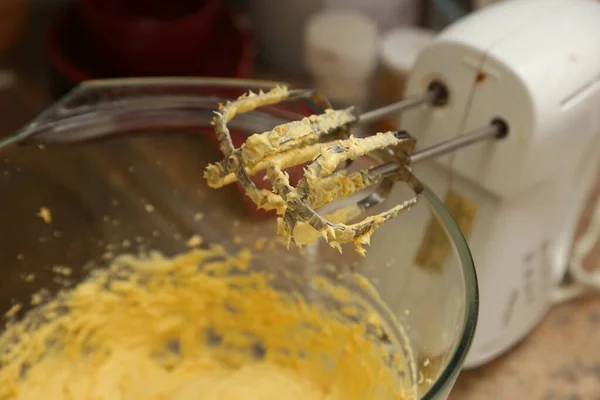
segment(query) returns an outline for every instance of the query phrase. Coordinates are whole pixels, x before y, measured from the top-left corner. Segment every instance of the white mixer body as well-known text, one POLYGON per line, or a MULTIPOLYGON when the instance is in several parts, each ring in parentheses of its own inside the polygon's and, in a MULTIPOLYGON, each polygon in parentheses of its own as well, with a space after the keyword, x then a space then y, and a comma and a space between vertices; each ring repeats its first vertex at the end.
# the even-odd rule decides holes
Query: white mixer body
POLYGON ((449 188, 477 206, 477 211, 469 241, 478 273, 480 288, 480 312, 477 333, 465 367, 474 367, 494 358, 521 340, 544 316, 551 304, 550 293, 553 282, 561 279, 566 268, 576 222, 599 167, 600 155, 600 3, 592 0, 512 0, 485 8, 456 23, 445 31, 422 53, 408 79, 405 96, 423 92, 432 81, 437 80, 449 87, 449 104, 435 108, 424 106, 403 113, 400 126, 416 138, 421 149, 486 125, 496 118, 502 119, 509 127, 508 137, 499 141, 481 143, 415 168, 415 173, 443 199, 449 188))

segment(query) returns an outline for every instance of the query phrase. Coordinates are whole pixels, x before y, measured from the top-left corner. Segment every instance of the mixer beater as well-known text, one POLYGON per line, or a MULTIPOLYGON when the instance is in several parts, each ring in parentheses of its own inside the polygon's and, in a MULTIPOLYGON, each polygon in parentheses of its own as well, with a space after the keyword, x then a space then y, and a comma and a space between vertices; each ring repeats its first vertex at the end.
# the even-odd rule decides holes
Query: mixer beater
POLYGON ((442 84, 434 81, 424 93, 411 96, 402 101, 357 116, 353 107, 341 110, 326 109, 324 113, 277 126, 272 130, 251 135, 239 148, 234 148, 227 124, 238 114, 246 113, 261 107, 301 98, 313 98, 320 95, 315 90, 293 90, 280 86, 266 92, 244 94, 235 101, 219 105, 212 123, 225 160, 207 166, 204 175, 210 187, 217 188, 238 181, 258 208, 277 211, 280 216, 278 220, 278 233, 299 245, 308 244, 321 236, 332 246, 341 251, 340 243, 353 242, 358 253, 364 255, 363 245, 368 245, 371 236, 377 227, 414 206, 424 187, 412 172, 411 164, 441 155, 479 141, 507 136, 508 126, 500 120, 494 120, 488 125, 455 139, 415 152, 416 140, 405 131, 381 132, 366 137, 354 137, 350 132, 351 125, 369 123, 381 118, 421 104, 442 105, 448 100, 448 92, 442 84), (400 181, 406 183, 414 193, 413 197, 381 213, 351 224, 345 224, 358 217, 368 209, 384 201, 393 185, 400 181), (322 217, 316 210, 336 200, 342 199, 377 184, 377 189, 356 204, 342 208, 322 217), (362 156, 375 154, 385 162, 371 168, 350 172, 340 166, 362 156), (303 176, 295 188, 290 184, 289 175, 283 170, 298 165, 305 165, 303 176), (273 189, 258 189, 250 177, 265 169, 273 189))

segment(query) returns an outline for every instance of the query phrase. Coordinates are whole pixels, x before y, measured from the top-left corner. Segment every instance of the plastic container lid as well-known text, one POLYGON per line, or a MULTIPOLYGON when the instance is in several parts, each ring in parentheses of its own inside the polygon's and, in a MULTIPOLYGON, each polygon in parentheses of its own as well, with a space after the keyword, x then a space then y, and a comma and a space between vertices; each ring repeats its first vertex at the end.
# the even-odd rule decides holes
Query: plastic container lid
POLYGON ((378 41, 379 37, 377 25, 371 18, 357 11, 352 10, 330 9, 318 13, 310 18, 305 29, 304 41, 305 63, 308 69, 313 75, 321 77, 347 77, 354 79, 366 78, 372 74, 377 64, 378 41))
POLYGON ((418 57, 421 51, 431 43, 436 35, 434 31, 424 29, 415 27, 402 27, 391 30, 383 38, 380 48, 380 57, 383 64, 387 67, 393 69, 407 71, 411 69, 418 57))

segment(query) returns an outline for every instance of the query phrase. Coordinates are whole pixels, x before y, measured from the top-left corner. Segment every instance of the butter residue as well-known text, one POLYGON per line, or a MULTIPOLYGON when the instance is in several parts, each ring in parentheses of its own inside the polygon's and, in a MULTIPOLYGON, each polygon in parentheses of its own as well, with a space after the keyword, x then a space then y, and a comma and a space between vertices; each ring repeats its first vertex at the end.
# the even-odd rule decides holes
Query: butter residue
POLYGON ((307 170, 305 176, 307 188, 302 190, 307 192, 306 203, 313 208, 319 208, 337 199, 345 198, 380 181, 382 176, 371 174, 367 171, 358 171, 348 174, 344 171, 337 172, 327 177, 320 178, 315 176, 311 170, 307 170))
POLYGON ((362 138, 357 138, 353 136, 345 140, 341 140, 328 143, 322 145, 320 155, 310 167, 315 169, 315 174, 320 177, 324 177, 333 173, 340 163, 346 160, 352 160, 376 150, 396 146, 402 143, 402 139, 397 138, 395 132, 380 132, 374 135, 362 138))
POLYGON ((218 188, 239 180, 247 195, 256 205, 258 209, 275 210, 282 217, 278 218, 277 232, 288 241, 303 245, 311 243, 320 236, 341 252, 341 243, 353 242, 357 252, 363 255, 373 233, 377 227, 411 207, 417 199, 413 199, 389 210, 352 225, 345 225, 358 208, 353 208, 351 213, 343 214, 346 219, 335 222, 330 218, 340 218, 341 214, 322 218, 315 210, 338 199, 347 197, 380 181, 382 177, 367 170, 349 174, 343 171, 336 171, 342 162, 355 159, 377 150, 398 147, 408 140, 395 132, 381 132, 369 137, 357 138, 351 135, 347 139, 319 143, 321 139, 334 132, 345 128, 358 120, 353 108, 342 110, 326 110, 322 115, 311 115, 300 120, 287 123, 265 132, 253 134, 237 149, 233 147, 227 124, 236 114, 251 111, 261 106, 275 104, 290 97, 289 89, 282 87, 277 87, 266 93, 250 93, 224 105, 220 104, 212 123, 225 159, 207 166, 203 175, 211 188, 218 188), (295 188, 290 185, 289 176, 284 170, 293 166, 308 164, 303 177, 295 188), (267 175, 272 184, 272 190, 258 189, 250 177, 262 170, 267 170, 267 175))
POLYGON ((387 221, 408 210, 416 204, 416 197, 402 203, 384 212, 368 217, 357 223, 348 225, 345 223, 355 218, 363 212, 358 205, 348 206, 329 216, 324 219, 336 224, 336 228, 329 227, 324 230, 319 232, 309 225, 305 223, 298 223, 291 234, 288 230, 283 218, 278 218, 278 233, 293 238, 294 242, 300 245, 307 245, 312 243, 320 237, 324 238, 330 246, 335 248, 342 253, 341 244, 352 242, 356 252, 362 256, 366 255, 365 245, 369 245, 371 237, 377 228, 387 221))
POLYGON ((220 144, 221 151, 228 156, 232 149, 229 131, 227 124, 239 113, 246 113, 254 110, 260 107, 279 103, 289 97, 289 89, 284 86, 278 86, 265 93, 261 91, 257 94, 250 91, 241 95, 237 100, 233 102, 229 101, 225 104, 219 104, 219 110, 215 112, 215 115, 211 123, 215 128, 215 132, 220 144))
POLYGON ((52 214, 50 210, 47 207, 43 206, 41 206, 37 214, 45 223, 50 224, 52 221, 52 214))
MULTIPOLYGON (((237 179, 235 172, 238 168, 244 167, 249 175, 253 175, 259 171, 266 169, 270 164, 269 159, 285 152, 291 151, 296 152, 319 141, 322 137, 335 133, 345 128, 358 120, 353 107, 342 110, 326 109, 322 115, 311 115, 300 120, 280 125, 268 131, 253 134, 248 137, 245 143, 235 150, 232 146, 227 125, 235 115, 252 111, 259 107, 275 104, 289 98, 291 92, 285 87, 278 86, 265 93, 261 91, 257 94, 250 92, 239 97, 236 101, 219 104, 219 109, 215 114, 212 123, 222 151, 228 157, 224 160, 210 165, 206 168, 204 175, 211 187, 216 188, 231 183, 237 179)), ((300 161, 291 165, 300 165, 300 161)), ((304 151, 304 159, 308 153, 304 151)), ((310 161, 310 157, 303 162, 310 161)))
POLYGON ((34 308, 21 320, 10 323, 0 337, 0 399, 153 400, 197 400, 270 399, 315 400, 415 399, 415 388, 406 369, 407 361, 398 344, 392 349, 372 334, 386 328, 382 321, 348 289, 315 277, 311 298, 323 298, 322 302, 307 302, 298 291, 274 289, 274 284, 282 285, 281 276, 274 277, 275 271, 258 270, 261 260, 246 250, 232 256, 219 246, 188 251, 170 259, 156 252, 144 257, 119 256, 108 269, 97 270, 85 281, 50 300, 34 308), (324 308, 332 302, 340 307, 324 308))
MULTIPOLYGON (((311 161, 320 153, 322 145, 317 143, 300 148, 286 151, 280 153, 267 156, 256 164, 244 167, 250 177, 261 171, 266 170, 272 165, 277 165, 284 169, 298 165, 301 165, 311 161)), ((230 172, 223 175, 219 163, 207 165, 204 173, 204 177, 211 188, 219 188, 237 181, 236 173, 230 172)))
MULTIPOLYGON (((295 227, 292 236, 295 244, 299 246, 304 246, 312 244, 317 240, 322 237, 323 233, 319 232, 306 222, 299 222, 295 227)), ((335 211, 324 217, 328 221, 336 224, 348 222, 360 216, 363 212, 358 205, 354 204, 335 211)), ((282 220, 279 224, 283 223, 282 220)))
POLYGON ((272 165, 269 170, 269 177, 273 184, 273 191, 282 197, 286 204, 287 219, 298 220, 292 230, 285 218, 278 218, 278 233, 299 245, 310 244, 320 237, 324 238, 331 246, 341 251, 341 243, 353 242, 356 252, 363 256, 367 253, 364 246, 369 244, 374 231, 382 224, 412 207, 417 202, 414 198, 398 205, 389 210, 370 217, 351 225, 345 224, 358 217, 363 211, 357 206, 344 208, 334 215, 323 217, 334 225, 325 226, 319 232, 308 224, 308 220, 313 218, 306 212, 306 208, 303 204, 314 209, 357 192, 379 181, 382 177, 371 173, 367 170, 348 174, 343 171, 335 172, 341 162, 367 154, 374 150, 401 144, 401 139, 397 138, 394 132, 385 132, 366 138, 351 138, 321 145, 319 157, 305 169, 305 175, 296 188, 291 187, 288 175, 277 165, 272 165), (303 199, 303 203, 297 200, 303 199))
POLYGON ((353 107, 343 110, 337 110, 327 109, 322 115, 313 115, 306 117, 301 120, 280 125, 269 131, 252 135, 248 137, 246 141, 240 148, 243 160, 248 164, 254 164, 261 160, 267 155, 300 147, 317 142, 322 136, 332 133, 356 121, 357 117, 355 116, 353 107))

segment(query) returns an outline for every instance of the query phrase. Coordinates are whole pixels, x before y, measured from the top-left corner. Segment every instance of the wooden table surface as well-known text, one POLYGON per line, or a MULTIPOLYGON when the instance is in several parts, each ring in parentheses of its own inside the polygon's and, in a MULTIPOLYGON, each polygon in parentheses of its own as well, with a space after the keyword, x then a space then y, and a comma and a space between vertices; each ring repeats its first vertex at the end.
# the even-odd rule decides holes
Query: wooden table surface
MULTIPOLYGON (((499 399, 556 400, 600 400, 600 297, 577 300, 554 308, 540 325, 521 343, 502 357, 478 369, 462 372, 451 395, 450 400, 494 400, 499 399)), ((48 96, 31 84, 21 84, 19 90, 0 90, 0 119, 3 121, 0 128, 0 137, 20 126, 51 101, 48 96)), ((588 261, 591 265, 600 260, 600 245, 588 261)), ((583 226, 592 210, 589 206, 582 219, 583 226)), ((600 194, 600 183, 595 189, 596 197, 600 194)))

